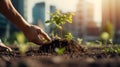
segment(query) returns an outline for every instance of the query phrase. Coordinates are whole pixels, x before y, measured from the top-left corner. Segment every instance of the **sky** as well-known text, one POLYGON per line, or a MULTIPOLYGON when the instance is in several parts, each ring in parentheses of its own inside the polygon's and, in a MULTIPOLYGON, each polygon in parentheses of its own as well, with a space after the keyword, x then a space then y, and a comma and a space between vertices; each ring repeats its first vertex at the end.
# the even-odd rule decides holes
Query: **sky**
MULTIPOLYGON (((78 2, 78 0, 29 0, 29 2, 28 3, 32 5, 29 5, 28 10, 31 11, 32 11, 32 7, 33 7, 35 3, 42 1, 46 1, 47 3, 55 5, 58 9, 62 10, 63 12, 74 11, 76 10, 76 6, 78 2)), ((87 1, 93 2, 95 8, 94 11, 94 21, 97 22, 98 26, 100 24, 101 20, 101 0, 87 0, 87 1)), ((28 12, 30 16, 30 14, 33 12, 28 12)), ((31 16, 28 17, 31 18, 31 16)))

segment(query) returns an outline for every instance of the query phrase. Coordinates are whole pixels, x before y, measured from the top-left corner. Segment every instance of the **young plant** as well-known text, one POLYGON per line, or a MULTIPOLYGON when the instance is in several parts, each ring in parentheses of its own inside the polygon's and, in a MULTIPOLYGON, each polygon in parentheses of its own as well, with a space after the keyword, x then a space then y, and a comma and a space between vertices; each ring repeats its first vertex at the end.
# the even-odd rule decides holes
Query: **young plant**
POLYGON ((21 54, 24 55, 25 55, 25 54, 28 50, 28 48, 29 46, 25 44, 21 44, 17 45, 21 54))
POLYGON ((117 54, 120 54, 120 48, 117 48, 117 54))
POLYGON ((79 38, 77 38, 78 44, 82 44, 83 39, 79 38))
POLYGON ((62 37, 62 29, 64 24, 68 23, 72 23, 72 17, 73 13, 62 13, 58 10, 57 10, 53 13, 51 13, 51 15, 50 20, 46 21, 46 23, 49 23, 55 27, 52 29, 55 29, 51 32, 54 33, 54 30, 58 29, 59 31, 60 37, 62 37))
POLYGON ((28 49, 29 45, 27 45, 26 40, 24 34, 20 32, 16 32, 15 34, 17 41, 15 43, 17 44, 17 48, 18 47, 21 54, 24 55, 28 49))
POLYGON ((113 22, 107 21, 105 25, 103 26, 102 31, 103 32, 107 32, 109 34, 109 38, 112 39, 113 39, 114 35, 114 25, 111 23, 113 22))
POLYGON ((110 37, 109 33, 105 32, 104 31, 101 35, 101 39, 103 40, 105 45, 107 45, 107 41, 108 41, 110 37))
POLYGON ((96 40, 96 44, 97 42, 101 48, 102 46, 102 42, 98 40, 96 40))
POLYGON ((109 39, 110 44, 113 45, 113 39, 109 39))
POLYGON ((111 47, 109 48, 105 48, 102 50, 106 53, 115 53, 117 51, 113 48, 111 47))
POLYGON ((62 55, 65 51, 65 47, 61 48, 55 48, 55 52, 59 55, 62 55))
POLYGON ((73 39, 73 35, 70 33, 69 33, 65 35, 65 38, 69 41, 73 39))

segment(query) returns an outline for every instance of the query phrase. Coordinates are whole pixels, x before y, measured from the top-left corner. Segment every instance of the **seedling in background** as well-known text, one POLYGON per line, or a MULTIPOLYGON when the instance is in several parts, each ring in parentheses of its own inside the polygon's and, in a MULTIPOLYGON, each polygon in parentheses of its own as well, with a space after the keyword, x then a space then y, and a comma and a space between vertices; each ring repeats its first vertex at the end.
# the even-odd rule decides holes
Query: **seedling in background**
POLYGON ((105 48, 104 51, 106 53, 113 53, 120 54, 120 48, 115 48, 111 47, 109 48, 105 48))
POLYGON ((97 42, 101 48, 102 46, 102 42, 98 40, 96 40, 96 44, 97 42))
POLYGON ((114 48, 110 47, 111 48, 104 48, 104 52, 107 53, 113 53, 117 52, 114 48))
POLYGON ((105 45, 107 45, 107 41, 108 41, 110 37, 109 33, 105 32, 104 31, 101 35, 101 39, 103 40, 105 45))
POLYGON ((25 54, 27 51, 29 46, 25 44, 21 44, 19 45, 18 46, 19 50, 22 55, 26 55, 25 54))
POLYGON ((69 33, 65 35, 65 38, 69 41, 73 39, 73 35, 70 33, 69 33))
POLYGON ((52 30, 52 32, 53 34, 56 29, 60 30, 59 31, 60 36, 62 39, 62 29, 64 24, 68 23, 72 23, 72 19, 73 13, 62 13, 58 10, 57 10, 53 13, 51 13, 51 16, 50 20, 46 21, 46 23, 49 23, 55 27, 53 29, 55 30, 52 30))
POLYGON ((92 47, 95 46, 95 43, 93 42, 86 42, 86 46, 87 45, 92 47))
POLYGON ((55 48, 55 52, 59 55, 62 55, 65 51, 65 47, 61 48, 55 48))
POLYGON ((109 39, 110 44, 113 45, 113 39, 109 39))
POLYGON ((77 38, 78 44, 82 44, 83 39, 79 38, 77 38))
POLYGON ((25 55, 26 51, 28 51, 28 49, 30 45, 27 45, 31 43, 26 43, 26 40, 24 34, 20 32, 18 32, 16 33, 15 34, 17 41, 14 43, 16 43, 18 48, 19 48, 20 53, 23 55, 25 55))

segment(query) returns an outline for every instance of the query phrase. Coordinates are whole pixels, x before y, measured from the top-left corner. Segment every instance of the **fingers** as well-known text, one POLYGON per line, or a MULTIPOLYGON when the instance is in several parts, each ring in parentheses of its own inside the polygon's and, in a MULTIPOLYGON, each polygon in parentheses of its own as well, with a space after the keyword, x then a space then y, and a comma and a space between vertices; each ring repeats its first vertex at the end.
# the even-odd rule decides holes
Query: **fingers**
POLYGON ((9 47, 7 47, 7 50, 10 52, 14 51, 9 47))
POLYGON ((37 38, 36 36, 35 39, 30 42, 34 42, 35 44, 42 45, 43 43, 40 38, 38 34, 37 38))
POLYGON ((51 39, 43 30, 39 29, 38 32, 39 34, 43 36, 46 40, 51 41, 51 39))
POLYGON ((1 42, 0 43, 0 47, 3 49, 8 49, 6 50, 12 52, 12 49, 11 48, 6 46, 6 45, 1 42))
POLYGON ((41 33, 41 34, 46 40, 51 41, 51 38, 44 32, 41 33))
POLYGON ((42 45, 43 44, 42 37, 45 38, 47 41, 51 41, 51 38, 40 27, 36 26, 33 25, 31 26, 31 30, 33 30, 33 34, 32 35, 34 36, 32 38, 29 38, 29 36, 28 36, 29 41, 36 43, 36 44, 42 45), (34 35, 33 34, 34 34, 34 35), (31 40, 32 40, 32 41, 31 40))

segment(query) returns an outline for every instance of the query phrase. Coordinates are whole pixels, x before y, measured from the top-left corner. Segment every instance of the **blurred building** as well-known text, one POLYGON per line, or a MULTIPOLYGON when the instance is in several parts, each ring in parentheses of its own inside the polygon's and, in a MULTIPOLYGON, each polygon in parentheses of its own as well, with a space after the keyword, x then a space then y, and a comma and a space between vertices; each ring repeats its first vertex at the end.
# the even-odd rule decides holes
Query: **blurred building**
POLYGON ((69 25, 68 24, 67 29, 72 29, 70 31, 72 32, 75 37, 80 37, 84 39, 85 41, 97 39, 99 38, 99 34, 100 30, 99 29, 94 21, 94 6, 93 2, 90 2, 86 0, 79 0, 78 4, 77 5, 77 9, 74 16, 73 17, 73 22, 71 26, 69 25))
POLYGON ((115 31, 114 37, 117 42, 120 42, 119 38, 120 40, 120 0, 102 0, 102 25, 104 28, 104 24, 105 25, 107 21, 109 21, 113 24, 114 28, 114 33, 115 31))
POLYGON ((45 22, 45 2, 42 2, 40 3, 35 4, 34 8, 33 6, 33 24, 37 25, 39 20, 40 21, 43 22, 41 23, 45 22))
MULTIPOLYGON (((18 31, 18 30, 14 25, 10 23, 8 19, 6 19, 1 13, 0 15, 0 37, 7 36, 6 34, 8 34, 12 33, 16 31, 18 31)), ((14 6, 19 13, 25 18, 25 4, 27 0, 11 0, 14 6)))
POLYGON ((25 18, 26 18, 26 9, 27 5, 26 7, 27 0, 11 0, 14 6, 19 13, 25 18))
POLYGON ((0 15, 0 37, 4 36, 4 35, 6 31, 5 31, 8 21, 1 13, 0 15))
POLYGON ((56 7, 54 5, 48 4, 46 3, 48 2, 43 2, 45 1, 37 3, 36 3, 33 8, 32 12, 33 22, 34 25, 38 25, 41 26, 47 33, 49 31, 45 23, 46 19, 49 19, 50 17, 50 13, 55 11, 56 7))

